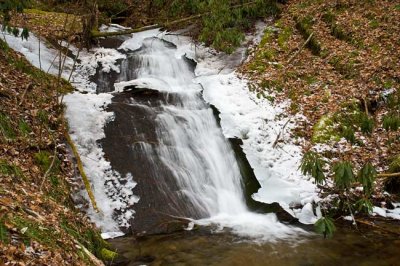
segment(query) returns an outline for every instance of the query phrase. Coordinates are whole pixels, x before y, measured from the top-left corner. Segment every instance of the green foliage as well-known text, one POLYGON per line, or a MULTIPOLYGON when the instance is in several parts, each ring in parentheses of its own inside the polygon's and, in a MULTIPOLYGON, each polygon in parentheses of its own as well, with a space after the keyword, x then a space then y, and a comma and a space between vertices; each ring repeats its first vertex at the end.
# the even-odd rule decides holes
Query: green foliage
POLYGON ((315 230, 318 233, 323 234, 325 238, 331 238, 336 230, 336 228, 332 219, 333 218, 327 217, 322 217, 314 224, 315 230))
POLYGON ((30 246, 31 239, 43 244, 50 246, 57 246, 57 241, 60 237, 59 233, 55 230, 52 230, 43 226, 42 224, 35 222, 27 220, 20 216, 15 216, 12 220, 12 222, 16 228, 20 231, 23 229, 27 230, 21 236, 26 244, 30 246))
POLYGON ((310 151, 309 151, 304 154, 304 155, 301 162, 300 169, 303 175, 309 174, 310 175, 314 178, 317 184, 322 184, 325 182, 326 178, 325 173, 324 175, 323 169, 326 164, 326 162, 322 159, 320 155, 314 152, 310 151))
POLYGON ((345 139, 349 141, 349 142, 354 144, 356 142, 355 133, 354 129, 351 127, 346 126, 342 126, 341 129, 341 134, 345 139))
POLYGON ((329 61, 329 62, 335 69, 337 71, 345 77, 345 78, 350 79, 355 77, 358 75, 357 70, 355 66, 355 61, 352 59, 347 59, 343 57, 339 56, 332 56, 329 61))
POLYGON ((285 49, 287 49, 287 44, 286 44, 292 34, 292 30, 290 28, 286 27, 279 32, 277 41, 280 48, 285 49))
POLYGON ((355 206, 356 210, 362 213, 366 213, 367 214, 371 213, 373 209, 373 205, 371 201, 367 198, 360 198, 355 204, 355 206))
POLYGON ((330 9, 329 11, 323 14, 322 16, 322 20, 329 25, 332 25, 336 20, 336 16, 330 9))
POLYGON ((330 141, 339 141, 341 137, 341 135, 339 135, 335 125, 335 119, 336 118, 329 114, 321 117, 319 121, 314 125, 313 129, 312 142, 317 143, 326 143, 330 141))
POLYGON ((400 172, 400 155, 397 155, 391 162, 389 165, 389 172, 394 173, 400 172))
POLYGON ((383 117, 383 128, 387 131, 397 131, 400 127, 400 116, 397 114, 392 113, 387 115, 383 117))
POLYGON ((115 260, 118 256, 118 253, 115 252, 107 249, 106 248, 102 248, 100 251, 100 258, 106 261, 111 261, 115 260))
POLYGON ((199 40, 215 48, 215 49, 229 53, 233 52, 236 47, 238 47, 244 38, 244 31, 249 30, 253 22, 260 18, 270 15, 275 15, 280 13, 275 1, 271 0, 242 1, 222 0, 174 0, 172 1, 158 0, 152 4, 159 9, 165 10, 171 20, 179 17, 200 14, 204 14, 201 19, 200 26, 199 40))
POLYGON ((81 224, 75 223, 71 223, 66 219, 62 217, 61 227, 66 233, 70 235, 89 250, 91 252, 101 258, 101 255, 113 255, 111 254, 103 254, 108 247, 108 243, 102 239, 101 235, 96 231, 92 229, 86 230, 83 229, 81 224))
MULTIPOLYGON (((16 37, 20 35, 20 32, 18 28, 10 26, 9 23, 11 20, 11 15, 14 11, 15 12, 21 13, 25 7, 26 7, 29 2, 29 0, 4 0, 0 1, 0 15, 1 15, 3 19, 1 22, 3 29, 3 31, 7 31, 8 33, 12 34, 16 37)), ((29 35, 28 29, 24 28, 22 31, 21 37, 22 39, 26 39, 30 36, 29 35)))
MULTIPOLYGON (((35 163, 36 162, 39 166, 41 168, 42 172, 46 172, 50 167, 53 159, 53 155, 46 151, 41 151, 34 154, 35 163)), ((51 170, 53 170, 50 172, 55 174, 58 173, 60 165, 60 162, 58 158, 56 157, 53 165, 51 170)))
POLYGON ((373 132, 374 126, 374 120, 364 113, 360 113, 359 121, 361 130, 364 134, 370 134, 373 132))
POLYGON ((7 163, 6 161, 2 160, 0 160, 0 174, 7 176, 11 176, 23 178, 24 176, 22 171, 21 168, 13 164, 7 163))
POLYGON ((28 136, 31 131, 32 133, 32 131, 29 125, 25 120, 21 119, 19 122, 18 127, 20 132, 24 137, 28 136))
POLYGON ((9 233, 7 228, 6 227, 4 223, 4 220, 2 219, 0 219, 0 242, 5 243, 5 244, 9 243, 10 239, 9 233))
POLYGON ((336 187, 340 189, 349 189, 351 185, 355 180, 354 174, 353 172, 353 168, 350 162, 344 161, 340 161, 342 162, 335 163, 333 166, 334 175, 335 179, 334 179, 336 187))
POLYGON ((9 141, 15 138, 16 136, 16 135, 10 120, 8 116, 5 114, 0 112, 0 138, 3 138, 7 141, 9 141))
POLYGON ((358 173, 357 177, 358 181, 362 184, 364 193, 365 194, 369 196, 372 193, 373 189, 373 182, 375 181, 377 174, 377 172, 373 165, 369 162, 362 167, 358 173))
POLYGON ((98 0, 97 2, 99 10, 99 11, 104 12, 107 16, 112 17, 124 11, 128 8, 128 5, 126 1, 120 0, 108 1, 110 0, 98 0))

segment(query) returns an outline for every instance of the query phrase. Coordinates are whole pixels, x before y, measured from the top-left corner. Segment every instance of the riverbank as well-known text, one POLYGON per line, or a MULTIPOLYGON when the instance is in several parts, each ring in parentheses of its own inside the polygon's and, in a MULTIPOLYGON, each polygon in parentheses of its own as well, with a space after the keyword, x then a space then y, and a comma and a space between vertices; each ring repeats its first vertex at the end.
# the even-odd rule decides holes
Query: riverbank
MULTIPOLYGON (((399 169, 398 161, 400 148, 399 143, 400 132, 398 126, 400 99, 399 78, 400 60, 398 34, 400 13, 399 5, 391 1, 345 1, 337 2, 301 1, 289 1, 282 11, 282 15, 272 26, 267 28, 260 45, 251 52, 250 60, 242 68, 243 75, 256 84, 253 89, 260 98, 264 98, 274 104, 289 101, 285 112, 300 117, 290 135, 302 148, 302 153, 317 153, 325 163, 322 171, 328 177, 321 187, 320 196, 328 200, 320 202, 326 212, 337 207, 340 192, 334 188, 334 165, 341 161, 349 162, 355 174, 363 166, 369 162, 379 173, 373 185, 373 197, 364 196, 361 182, 358 178, 351 185, 349 195, 351 204, 364 197, 366 201, 355 208, 357 213, 364 208, 375 215, 399 218, 399 210, 394 203, 399 201, 399 169)), ((277 147, 286 140, 277 139, 277 147)))
POLYGON ((102 239, 99 230, 74 206, 78 203, 72 199, 72 195, 82 188, 82 183, 75 179, 76 167, 65 137, 67 125, 63 115, 63 105, 57 100, 60 95, 71 91, 72 87, 66 82, 44 72, 31 65, 22 55, 13 51, 4 41, 0 41, 0 186, 0 262, 5 263, 47 265, 55 264, 60 265, 70 264, 75 265, 83 265, 100 263, 93 255, 101 256, 102 251, 109 245, 102 239))

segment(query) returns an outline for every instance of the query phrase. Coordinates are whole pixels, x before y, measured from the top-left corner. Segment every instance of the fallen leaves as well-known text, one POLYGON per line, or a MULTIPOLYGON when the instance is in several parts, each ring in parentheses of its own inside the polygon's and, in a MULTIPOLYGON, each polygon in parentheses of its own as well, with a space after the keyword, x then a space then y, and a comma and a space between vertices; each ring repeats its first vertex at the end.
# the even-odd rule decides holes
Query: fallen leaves
POLYGON ((252 58, 242 69, 242 73, 259 85, 257 91, 266 91, 276 102, 291 100, 287 111, 293 114, 299 112, 306 117, 291 134, 293 138, 305 138, 303 149, 307 150, 317 145, 312 140, 316 124, 323 116, 341 114, 351 112, 346 105, 353 100, 359 104, 362 113, 366 107, 375 124, 372 134, 362 133, 360 128, 356 128, 355 133, 356 143, 333 141, 325 143, 326 148, 321 152, 330 160, 349 159, 358 170, 365 162, 370 161, 381 171, 386 171, 391 159, 400 152, 400 131, 388 132, 382 128, 383 116, 388 113, 388 106, 382 99, 382 95, 391 88, 395 92, 400 90, 400 44, 399 40, 400 12, 393 1, 355 1, 351 0, 335 1, 289 1, 282 12, 282 15, 273 27, 268 27, 259 47, 252 53, 252 58), (307 49, 301 49, 310 34, 306 36, 299 30, 299 21, 303 23, 300 29, 310 32, 320 46, 320 50, 318 54, 312 52, 309 44, 307 49))

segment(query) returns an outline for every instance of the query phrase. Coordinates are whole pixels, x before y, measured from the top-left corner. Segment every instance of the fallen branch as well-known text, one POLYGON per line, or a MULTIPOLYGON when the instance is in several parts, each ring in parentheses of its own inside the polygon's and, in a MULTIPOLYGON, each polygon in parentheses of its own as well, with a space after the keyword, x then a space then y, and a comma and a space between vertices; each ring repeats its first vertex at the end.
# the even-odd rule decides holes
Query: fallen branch
POLYGON ((69 134, 66 131, 65 136, 67 141, 70 146, 77 161, 78 168, 81 175, 87 192, 91 202, 94 210, 97 212, 99 212, 99 210, 97 206, 93 192, 91 188, 90 183, 86 174, 84 170, 83 165, 76 147, 71 138, 69 134))
POLYGON ((290 121, 290 119, 288 119, 287 122, 286 122, 277 136, 276 140, 274 142, 272 147, 275 148, 278 143, 283 131, 284 131, 285 128, 290 121))
POLYGON ((93 264, 93 265, 98 266, 104 266, 104 263, 100 260, 87 249, 86 247, 76 240, 74 240, 75 244, 79 246, 79 248, 81 248, 83 252, 87 255, 89 259, 93 264))
POLYGON ((310 35, 300 48, 288 61, 287 64, 288 65, 293 61, 304 48, 308 43, 311 39, 314 33, 312 32, 310 35))
POLYGON ((45 173, 43 177, 42 183, 41 183, 40 187, 40 191, 41 191, 45 181, 47 178, 47 177, 50 173, 54 165, 56 159, 57 153, 57 146, 54 140, 54 151, 53 158, 49 167, 45 173))
POLYGON ((379 230, 383 232, 389 233, 392 234, 400 235, 400 233, 398 232, 393 231, 382 227, 375 224, 376 223, 366 221, 364 220, 356 219, 357 223, 365 225, 370 226, 379 230))
POLYGON ((377 177, 379 178, 394 177, 400 177, 400 173, 381 173, 383 174, 378 174, 377 177))

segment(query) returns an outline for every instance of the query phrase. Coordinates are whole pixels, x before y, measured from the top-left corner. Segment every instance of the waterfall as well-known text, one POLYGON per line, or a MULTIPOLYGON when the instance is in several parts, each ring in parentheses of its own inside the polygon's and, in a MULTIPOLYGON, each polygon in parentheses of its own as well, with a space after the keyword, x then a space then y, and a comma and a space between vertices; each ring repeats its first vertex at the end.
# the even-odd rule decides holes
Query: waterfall
MULTIPOLYGON (((162 163, 164 168, 169 169, 178 187, 181 201, 189 201, 192 207, 191 212, 196 223, 203 224, 217 224, 220 228, 229 227, 235 232, 245 236, 268 238, 272 236, 291 235, 295 230, 278 222, 274 214, 260 214, 250 212, 246 205, 241 182, 241 173, 234 154, 229 142, 224 137, 211 108, 202 98, 202 87, 194 81, 195 77, 193 69, 184 57, 176 57, 175 52, 176 47, 169 43, 157 38, 149 38, 144 40, 141 48, 128 55, 128 61, 121 63, 121 74, 115 85, 116 91, 123 91, 133 87, 137 90, 142 89, 156 91, 163 94, 164 99, 156 104, 152 103, 144 104, 135 101, 135 97, 131 99, 130 104, 140 108, 151 109, 156 116, 155 120, 156 145, 151 145, 145 142, 141 143, 140 152, 145 156, 149 157, 153 164, 153 168, 158 168, 157 163, 162 163)), ((153 171, 156 180, 161 184, 166 177, 163 171, 153 171)))

